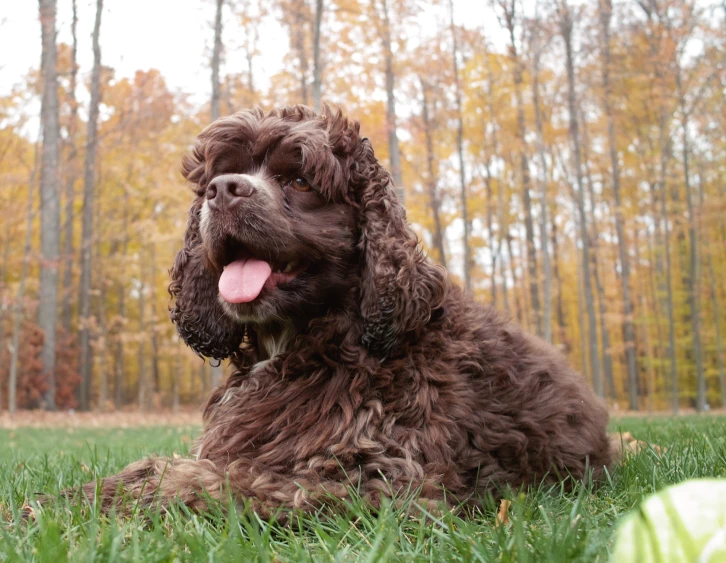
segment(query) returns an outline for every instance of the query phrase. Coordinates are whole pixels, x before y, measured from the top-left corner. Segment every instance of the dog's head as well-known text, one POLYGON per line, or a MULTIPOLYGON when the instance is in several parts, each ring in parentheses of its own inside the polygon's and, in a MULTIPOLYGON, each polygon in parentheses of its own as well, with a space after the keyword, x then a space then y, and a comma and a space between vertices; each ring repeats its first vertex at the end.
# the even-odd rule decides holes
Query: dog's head
POLYGON ((191 209, 183 249, 179 252, 171 271, 170 293, 175 301, 170 314, 182 338, 199 354, 221 360, 236 353, 248 328, 269 323, 291 324, 303 329, 309 321, 336 307, 350 306, 352 296, 360 309, 362 342, 372 351, 385 357, 402 338, 420 330, 444 299, 445 272, 427 261, 405 221, 405 211, 392 191, 390 175, 378 164, 369 141, 359 137, 359 124, 326 107, 319 114, 304 106, 276 109, 266 115, 260 110, 244 111, 214 122, 199 135, 195 149, 183 162, 183 174, 194 186, 196 197, 191 209))

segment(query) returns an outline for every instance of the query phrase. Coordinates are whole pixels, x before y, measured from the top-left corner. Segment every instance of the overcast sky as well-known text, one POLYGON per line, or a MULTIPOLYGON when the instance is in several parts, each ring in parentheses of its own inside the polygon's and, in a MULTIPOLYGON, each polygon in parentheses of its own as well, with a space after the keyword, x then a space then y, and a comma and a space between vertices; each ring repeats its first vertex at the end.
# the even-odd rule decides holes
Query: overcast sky
MULTIPOLYGON (((132 76, 136 70, 159 69, 171 87, 193 94, 198 100, 208 96, 209 87, 208 54, 212 33, 211 24, 215 7, 212 2, 193 0, 105 0, 101 32, 102 62, 116 70, 117 76, 132 76)), ((5 93, 26 74, 29 68, 39 66, 41 48, 38 3, 32 0, 0 2, 0 92, 5 93)), ((91 35, 95 13, 95 1, 78 0, 78 54, 81 72, 88 72, 92 65, 91 35)), ((59 32, 59 41, 71 43, 70 29, 72 14, 70 0, 59 0, 57 25, 59 32)), ((266 61, 276 69, 280 66, 285 46, 279 41, 266 41, 262 38, 261 45, 264 49, 266 61)))
MULTIPOLYGON (((132 76, 136 70, 159 69, 171 88, 191 94, 194 101, 200 103, 210 97, 209 61, 213 35, 212 25, 215 7, 211 0, 105 0, 101 32, 102 63, 115 69, 117 77, 132 76)), ((0 4, 0 94, 6 94, 14 84, 20 83, 30 68, 39 66, 41 47, 37 0, 2 0, 0 4)), ((282 60, 288 48, 287 34, 273 18, 268 17, 259 42, 261 56, 257 61, 255 78, 258 84, 265 84, 268 77, 282 68, 282 60)), ((79 16, 78 31, 78 57, 82 73, 89 73, 92 65, 91 35, 95 13, 95 0, 77 0, 79 16)), ((486 17, 485 0, 457 0, 456 5, 457 22, 469 26, 483 25, 486 17)), ((241 51, 237 46, 242 42, 235 39, 235 25, 228 22, 225 28, 226 60, 228 68, 244 68, 241 51)), ((59 0, 57 24, 60 42, 71 42, 70 30, 72 11, 70 0, 59 0)))

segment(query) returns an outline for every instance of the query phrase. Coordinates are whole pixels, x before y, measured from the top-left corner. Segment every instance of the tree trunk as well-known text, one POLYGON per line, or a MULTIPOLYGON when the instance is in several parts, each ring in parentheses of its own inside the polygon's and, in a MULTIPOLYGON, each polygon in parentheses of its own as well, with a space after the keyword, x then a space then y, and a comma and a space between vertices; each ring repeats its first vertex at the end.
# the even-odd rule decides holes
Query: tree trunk
MULTIPOLYGON (((724 352, 720 325, 721 319, 719 297, 716 282, 716 276, 713 261, 712 252, 707 252, 707 261, 709 272, 710 290, 714 325, 718 372, 721 398, 722 407, 726 409, 726 368, 724 364, 724 352)), ((700 170, 699 177, 699 205, 701 214, 704 208, 704 173, 700 170)))
POLYGON ((158 321, 156 313, 156 266, 157 262, 156 253, 156 244, 153 242, 148 245, 150 255, 148 263, 149 271, 148 277, 149 284, 150 321, 151 341, 151 372, 152 396, 156 396, 161 392, 160 383, 159 350, 158 336, 156 328, 158 321))
POLYGON ((623 208, 620 190, 620 175, 614 114, 611 102, 610 68, 611 62, 610 37, 610 27, 612 12, 612 5, 611 0, 599 0, 600 35, 602 59, 601 63, 603 91, 603 106, 607 123, 607 131, 613 193, 615 208, 615 219, 619 258, 621 273, 623 317, 622 327, 629 391, 630 406, 631 410, 637 410, 637 392, 638 388, 637 355, 633 319, 634 311, 633 302, 630 292, 630 266, 625 235, 623 208))
MULTIPOLYGON (((617 391, 614 380, 610 335, 606 320, 605 293, 600 274, 598 257, 599 233, 595 212, 596 201, 589 162, 590 158, 589 152, 590 146, 590 141, 585 119, 581 112, 583 135, 584 166, 589 199, 589 221, 591 225, 591 257, 593 277, 595 282, 596 297, 598 310, 602 351, 602 369, 605 385, 605 391, 612 401, 617 401, 617 391)), ((638 411, 638 389, 636 380, 636 387, 630 390, 630 410, 638 411)))
MULTIPOLYGON (((638 149, 637 152, 639 161, 645 172, 649 193, 648 208, 644 213, 649 213, 653 220, 650 228, 646 229, 645 237, 648 267, 647 286, 647 298, 650 303, 650 308, 654 316, 656 333, 654 351, 655 357, 660 359, 666 355, 661 353, 661 349, 667 349, 667 340, 663 337, 660 300, 658 296, 659 292, 665 293, 662 254, 653 249, 662 248, 659 220, 659 214, 657 190, 657 182, 653 168, 643 149, 638 149)), ((665 365, 658 361, 654 366, 656 382, 659 378, 665 383, 665 365)), ((635 264, 639 264, 639 247, 635 246, 635 264)), ((654 147, 651 152, 655 153, 654 147)))
POLYGON ((76 0, 72 0, 72 21, 71 25, 72 43, 70 87, 71 113, 69 120, 68 140, 70 145, 68 159, 66 164, 67 172, 65 191, 64 246, 63 252, 64 266, 62 285, 61 323, 66 333, 70 333, 72 321, 71 298, 73 279, 73 266, 74 258, 73 254, 75 186, 76 175, 77 143, 78 112, 79 106, 75 95, 78 69, 77 60, 77 9, 76 0))
POLYGON ((175 415, 179 412, 180 402, 180 382, 182 367, 182 359, 181 346, 180 343, 176 351, 174 364, 172 368, 172 410, 175 415))
MULTIPOLYGON (((523 316, 523 323, 525 327, 531 327, 533 326, 531 318, 532 313, 532 309, 530 301, 531 295, 526 289, 522 294, 521 297, 523 316)), ((517 252, 518 256, 525 257, 527 256, 526 247, 526 226, 524 232, 519 232, 516 240, 517 252)), ((523 266, 522 271, 518 280, 524 288, 530 288, 529 281, 530 280, 528 268, 523 266)), ((521 231, 520 225, 517 225, 517 230, 521 231)))
POLYGON ((255 88, 253 68, 253 62, 255 51, 255 47, 258 37, 256 34, 252 46, 247 40, 245 50, 245 56, 247 67, 247 85, 250 97, 250 104, 254 103, 256 97, 255 88))
POLYGON ((684 185, 686 196, 688 227, 690 273, 687 277, 688 298, 690 310, 693 354, 695 358, 697 379, 697 391, 696 408, 698 412, 702 412, 707 406, 706 391, 706 383, 703 364, 700 330, 700 262, 698 256, 696 229, 696 221, 691 186, 689 164, 690 145, 688 136, 689 120, 682 84, 680 64, 677 62, 676 80, 681 119, 682 146, 684 185))
MULTIPOLYGON (((580 351, 581 369, 584 376, 590 380, 594 384, 592 374, 592 365, 588 365, 588 342, 585 319, 584 277, 583 274, 583 258, 582 254, 578 254, 577 261, 577 318, 580 340, 580 351)), ((595 364, 599 366, 596 354, 595 359, 595 364)), ((578 231, 582 228, 578 226, 578 231)))
POLYGON ((508 288, 507 274, 505 269, 503 255, 502 259, 499 264, 499 269, 501 273, 502 285, 502 297, 504 309, 508 317, 510 314, 509 293, 508 288))
MULTIPOLYGON (((533 311, 529 299, 531 295, 526 289, 530 287, 529 280, 529 271, 523 262, 520 278, 522 282, 522 287, 525 288, 521 295, 522 313, 524 326, 532 327, 536 321, 533 317, 533 311)), ((518 235, 514 241, 517 249, 517 255, 523 257, 522 260, 526 257, 526 228, 518 224, 519 237, 518 235)))
POLYGON ((116 410, 120 409, 124 402, 125 356, 125 351, 122 338, 123 322, 125 319, 125 288, 120 283, 119 304, 119 314, 121 325, 118 329, 119 333, 115 335, 116 340, 114 354, 114 406, 116 410))
POLYGON ((139 261, 141 276, 139 291, 139 333, 138 356, 138 408, 140 412, 147 410, 147 400, 146 361, 146 354, 145 343, 147 339, 146 331, 145 310, 145 296, 147 284, 145 278, 143 248, 140 253, 139 261))
POLYGON ((661 220, 663 224, 663 236, 665 247, 665 255, 666 269, 665 273, 666 281, 666 311, 668 322, 669 339, 668 354, 670 362, 671 388, 671 395, 673 413, 677 414, 679 407, 679 391, 677 369, 676 365, 675 330, 673 299, 671 252, 670 243, 670 232, 668 219, 666 177, 666 147, 663 138, 666 132, 661 127, 661 166, 659 186, 661 220))
POLYGON ((229 74, 225 76, 224 99, 228 116, 235 112, 235 110, 232 98, 234 88, 232 82, 232 78, 229 74))
MULTIPOLYGON (((2 267, 0 269, 0 282, 3 293, 8 289, 8 278, 10 254, 11 242, 11 235, 13 223, 12 221, 6 221, 5 224, 4 243, 2 267)), ((0 308, 0 322, 1 322, 3 310, 0 308)))
MULTIPOLYGON (((123 279, 119 279, 116 285, 116 289, 119 300, 119 326, 117 327, 114 369, 115 374, 114 397, 114 405, 117 410, 122 406, 124 399, 125 359, 125 352, 123 340, 123 333, 126 327, 126 291, 123 279)), ((128 192, 124 189, 123 209, 121 256, 125 259, 127 255, 129 238, 128 233, 128 192)), ((131 168, 129 168, 128 178, 130 181, 131 175, 131 168)))
POLYGON ((512 63, 516 110, 517 115, 516 134, 519 145, 519 154, 523 204, 525 224, 530 302, 535 321, 535 330, 538 334, 542 334, 541 312, 538 281, 538 273, 536 252, 534 238, 534 226, 532 213, 531 192, 531 182, 527 152, 524 106, 522 90, 523 86, 523 66, 517 50, 515 30, 516 22, 516 0, 500 0, 500 5, 503 9, 505 19, 504 23, 509 35, 509 53, 512 63))
POLYGON ((220 67, 222 51, 222 16, 224 0, 216 0, 216 6, 213 53, 211 63, 212 77, 211 75, 212 87, 211 110, 211 120, 213 121, 219 118, 221 113, 221 96, 220 73, 220 67))
POLYGON ((314 109, 319 111, 321 107, 322 73, 322 66, 320 50, 320 43, 322 16, 324 7, 323 0, 316 0, 316 4, 315 17, 313 31, 313 72, 312 95, 314 109))
POLYGON ((463 226, 463 238, 462 242, 464 253, 463 263, 464 283, 465 289, 468 293, 472 289, 471 276, 472 261, 470 243, 470 234, 471 226, 468 211, 468 201, 463 141, 463 123, 461 89, 458 67, 458 46, 456 30, 454 22, 454 13, 453 0, 449 0, 450 29, 452 36, 452 62, 454 74, 454 84, 455 104, 457 119, 457 134, 456 138, 459 167, 460 201, 463 226))
POLYGON ((567 334, 563 302, 563 285, 559 271, 558 244, 557 228, 556 217, 552 216, 552 221, 551 238, 553 254, 552 259, 553 272, 554 280, 557 286, 557 317, 558 337, 559 343, 566 355, 570 352, 571 348, 567 334))
MULTIPOLYGON (((668 327, 668 345, 669 371, 671 383, 671 398, 673 414, 677 414, 679 409, 679 387, 676 357, 674 307, 674 296, 672 281, 672 261, 670 241, 670 229, 668 215, 667 170, 670 148, 670 142, 667 131, 667 116, 665 107, 661 107, 658 126, 659 134, 659 175, 656 188, 653 195, 657 200, 660 215, 659 220, 662 225, 661 236, 664 249, 663 254, 665 258, 665 272, 664 270, 666 299, 665 304, 668 327)), ((655 268, 662 271, 662 266, 655 268)))
POLYGON ((648 375, 647 382, 648 408, 649 412, 654 411, 655 391, 655 372, 653 364, 653 353, 648 328, 646 323, 645 306, 645 295, 641 294, 641 306, 643 310, 641 313, 641 321, 643 325, 643 330, 642 332, 647 354, 646 362, 648 375))
MULTIPOLYGON (((26 221, 26 229, 19 285, 14 307, 13 325, 8 386, 8 410, 12 416, 16 411, 16 398, 18 375, 18 363, 23 314, 23 305, 27 276, 28 265, 31 251, 34 214, 33 209, 33 202, 35 194, 35 185, 38 163, 38 148, 36 144, 33 168, 30 175, 29 182, 26 221)), ((0 399, 0 411, 2 404, 0 399)))
MULTIPOLYGON (((602 351, 602 371, 605 383, 604 391, 614 403, 617 401, 617 390, 614 383, 610 337, 606 321, 606 313, 604 289, 602 283, 599 272, 598 261, 596 257, 596 245, 593 244, 593 251, 591 254, 593 277, 595 281, 596 297, 597 305, 599 313, 599 320, 602 351)), ((632 409, 632 401, 630 409, 637 410, 637 402, 635 409, 632 409)))
MULTIPOLYGON (((511 278, 514 285, 516 278, 514 264, 512 244, 512 237, 508 232, 506 235, 506 247, 508 255, 508 262, 511 278)), ((523 308, 520 302, 520 298, 515 288, 513 288, 513 297, 515 313, 515 317, 521 325, 523 323, 523 308)), ((505 282, 504 290, 506 291, 506 284, 505 282)))
MULTIPOLYGON (((671 141, 668 130, 668 117, 671 113, 664 102, 664 94, 667 89, 663 75, 661 58, 657 50, 661 42, 660 38, 650 36, 648 40, 649 51, 655 74, 655 80, 660 92, 658 99, 658 119, 659 151, 660 155, 658 186, 661 221, 663 225, 662 235, 665 248, 666 313, 668 321, 668 349, 671 383, 671 395, 673 413, 677 414, 679 407, 679 387, 676 356, 674 308, 672 277, 672 262, 670 242, 670 229, 668 216, 667 189, 667 170, 671 147, 671 141)), ((645 4, 639 3, 651 24, 654 13, 645 4)))
MULTIPOLYGON (((219 118, 219 101, 215 101, 215 87, 217 90, 216 96, 219 97, 219 61, 222 50, 222 5, 225 0, 217 0, 217 17, 214 28, 214 55, 212 58, 212 121, 219 118)), ((153 361, 152 366, 154 385, 157 386, 158 370, 156 360, 153 361)), ((156 358, 156 344, 155 337, 152 337, 152 358, 156 358)), ((139 382, 139 405, 143 404, 141 384, 139 382)), ((306 92, 306 80, 303 74, 303 92, 306 92)), ((303 51, 301 46, 300 50, 301 64, 302 64, 303 51)))
POLYGON ((157 321, 154 310, 154 301, 152 297, 150 300, 151 304, 151 373, 151 395, 149 399, 154 402, 158 396, 159 397, 161 392, 160 371, 160 360, 159 341, 155 326, 157 321))
POLYGON ((387 108, 386 119, 389 150, 390 170, 396 192, 401 203, 405 203, 401 165, 400 151, 397 133, 395 96, 395 77, 391 39, 390 21, 387 0, 382 0, 382 22, 381 36, 383 48, 385 71, 385 84, 387 100, 387 108))
MULTIPOLYGON (((107 344, 108 338, 106 308, 106 282, 103 271, 103 263, 101 259, 101 245, 99 240, 97 247, 96 258, 98 266, 97 276, 98 292, 99 292, 97 301, 99 325, 98 326, 98 334, 96 339, 99 365, 100 385, 100 392, 98 402, 98 409, 106 412, 109 402, 108 368, 107 357, 107 344)), ((96 224, 100 224, 99 220, 96 224)))
MULTIPOLYGON (((494 79, 494 74, 491 67, 491 54, 485 50, 485 57, 487 77, 486 81, 488 114, 488 123, 491 127, 491 140, 488 154, 484 155, 486 175, 487 203, 487 228, 491 245, 494 240, 493 215, 493 207, 492 203, 493 193, 493 177, 491 169, 491 163, 492 157, 499 154, 499 150, 497 130, 497 116, 494 105, 494 95, 493 91, 494 79)), ((496 271, 497 262, 501 257, 503 239, 504 219, 503 182, 499 181, 497 200, 498 234, 496 251, 490 253, 490 265, 492 274, 491 287, 491 301, 495 308, 497 304, 497 294, 496 271)), ((505 295, 505 306, 508 311, 508 303, 505 295)), ((486 132, 486 123, 484 128, 486 132)))
POLYGON ((79 300, 79 324, 81 388, 79 410, 89 410, 93 368, 93 361, 90 343, 91 315, 91 288, 93 225, 95 186, 95 174, 97 143, 97 127, 100 99, 100 87, 101 57, 99 39, 103 0, 97 0, 93 39, 94 62, 91 79, 91 95, 87 132, 82 217, 81 272, 79 300))
MULTIPOLYGON (((599 271, 599 266, 597 256, 597 243, 593 242, 591 255, 592 259, 593 276, 596 284, 596 296, 599 315, 600 330, 602 349, 602 362, 603 374, 608 393, 612 401, 617 401, 617 390, 615 386, 613 371, 611 343, 609 331, 606 320, 607 314, 605 303, 606 298, 604 289, 599 271)), ((631 394, 630 403, 631 410, 638 410, 637 397, 637 387, 630 392, 635 394, 635 402, 631 394)), ((597 240, 597 233, 593 233, 593 240, 597 240)), ((590 221, 595 222, 594 213, 590 221)))
MULTIPOLYGON (((648 232, 646 238, 649 268, 648 283, 648 292, 652 310, 655 318, 656 340, 659 346, 664 346, 664 340, 662 330, 662 323, 658 296, 656 275, 657 269, 652 266, 658 261, 657 257, 654 259, 655 254, 653 249, 654 243, 652 239, 656 238, 648 232)), ((657 365, 655 369, 657 373, 653 376, 656 381, 661 370, 657 365)), ((657 210, 653 208, 652 216, 657 219, 657 210)), ((636 265, 638 262, 637 246, 636 248, 636 265)), ((665 380, 664 375, 661 379, 665 380)))
POLYGON ((497 261, 501 248, 501 236, 496 247, 493 246, 495 238, 494 231, 494 201, 492 183, 493 185, 493 178, 491 172, 491 163, 488 157, 485 162, 486 175, 485 182, 487 204, 486 205, 486 216, 487 230, 490 246, 489 250, 490 256, 490 287, 491 303, 493 307, 496 307, 497 301, 497 294, 496 271, 497 261))
MULTIPOLYGON (((648 292, 646 287, 649 283, 649 280, 645 280, 636 275, 635 278, 638 282, 636 295, 639 295, 640 303, 640 322, 643 342, 645 346, 647 378, 646 383, 646 392, 649 413, 655 409, 655 399, 656 371, 654 365, 654 352, 651 343, 647 314, 647 301, 646 296, 648 292)), ((636 265, 640 264, 640 242, 637 229, 634 232, 634 256, 636 265)), ((646 240, 649 235, 646 232, 646 240)))
POLYGON ((724 359, 724 350, 721 333, 720 320, 720 309, 712 256, 709 254, 708 261, 710 280, 710 291, 712 299, 712 303, 714 320, 715 336, 717 352, 717 362, 721 395, 722 407, 726 409, 726 369, 724 359))
POLYGON ((440 217, 440 204, 437 187, 437 175, 434 168, 436 159, 433 146, 432 131, 433 128, 429 111, 428 95, 429 87, 425 79, 421 76, 419 77, 422 90, 422 113, 424 129, 426 149, 427 171, 427 187, 429 198, 429 202, 434 223, 433 242, 438 254, 438 261, 444 267, 446 267, 446 261, 443 230, 440 217))
POLYGON ((540 163, 539 179, 540 187, 539 194, 541 210, 539 220, 542 262, 543 286, 543 298, 542 327, 541 334, 546 342, 552 342, 552 277, 547 232, 548 228, 547 209, 548 205, 547 196, 548 168, 546 157, 539 91, 539 76, 541 49, 539 42, 539 22, 535 22, 536 28, 534 32, 533 80, 532 87, 537 139, 537 147, 540 163))
POLYGON ((41 66, 42 88, 41 117, 43 136, 40 179, 41 243, 41 259, 38 316, 38 325, 45 335, 41 356, 43 367, 43 373, 48 386, 45 396, 45 407, 50 410, 56 410, 55 395, 56 330, 58 317, 58 291, 60 248, 60 214, 58 180, 59 122, 56 34, 56 22, 57 4, 56 0, 39 0, 39 9, 42 32, 42 55, 41 66))
MULTIPOLYGON (((4 246, 2 267, 0 271, 0 301, 5 302, 5 297, 8 290, 8 268, 10 249, 11 230, 12 222, 10 221, 6 221, 4 246)), ((4 323, 5 309, 0 306, 0 336, 4 337, 4 323)), ((0 412, 2 411, 3 405, 3 392, 2 385, 0 382, 0 412)))
POLYGON ((308 55, 306 50, 305 31, 311 23, 303 12, 306 2, 291 2, 293 20, 290 26, 290 44, 296 53, 300 64, 300 74, 299 78, 301 94, 301 103, 308 106, 308 55))
POLYGON ((587 312, 587 320, 590 355, 590 366, 594 390, 599 396, 603 397, 603 385, 599 368, 596 318, 590 268, 590 243, 588 235, 588 222, 585 210, 583 178, 581 156, 575 85, 574 56, 572 48, 572 39, 573 21, 571 11, 565 0, 561 0, 557 6, 560 18, 559 27, 565 44, 568 91, 569 134, 571 142, 572 161, 576 179, 576 205, 580 222, 582 249, 582 268, 584 299, 587 312))
POLYGON ((504 186, 504 182, 500 180, 498 183, 497 198, 498 237, 498 243, 497 243, 500 268, 502 279, 502 297, 505 310, 509 315, 510 310, 508 292, 508 286, 507 273, 504 264, 504 254, 503 245, 506 235, 508 235, 508 228, 505 217, 505 207, 509 203, 505 201, 504 186))

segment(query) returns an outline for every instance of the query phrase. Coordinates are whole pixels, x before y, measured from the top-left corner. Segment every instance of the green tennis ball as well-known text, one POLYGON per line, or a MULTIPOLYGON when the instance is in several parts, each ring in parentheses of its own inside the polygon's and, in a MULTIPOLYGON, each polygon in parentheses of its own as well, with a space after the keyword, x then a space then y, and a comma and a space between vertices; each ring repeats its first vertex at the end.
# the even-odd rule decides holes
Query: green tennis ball
POLYGON ((690 480, 668 488, 647 498, 624 518, 618 528, 615 545, 611 557, 612 563, 715 563, 726 562, 726 479, 699 479, 690 480))

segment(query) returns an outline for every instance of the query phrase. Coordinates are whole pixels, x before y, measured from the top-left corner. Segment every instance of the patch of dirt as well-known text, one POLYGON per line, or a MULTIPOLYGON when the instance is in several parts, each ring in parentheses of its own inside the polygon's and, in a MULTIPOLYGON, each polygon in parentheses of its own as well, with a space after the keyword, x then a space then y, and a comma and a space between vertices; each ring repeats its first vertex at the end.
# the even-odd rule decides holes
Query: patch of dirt
POLYGON ((726 409, 720 408, 709 409, 700 413, 692 408, 681 408, 675 416, 671 410, 657 411, 634 411, 614 409, 609 409, 611 419, 630 418, 668 418, 694 415, 707 416, 726 416, 726 409))
MULTIPOLYGON (((176 413, 169 409, 156 409, 152 412, 141 413, 135 409, 128 409, 116 411, 94 411, 90 412, 64 411, 51 412, 39 410, 21 410, 11 417, 7 411, 0 412, 0 428, 11 429, 28 427, 35 428, 125 428, 137 427, 202 425, 201 408, 187 407, 176 413)), ((651 412, 617 411, 610 411, 612 419, 636 417, 653 418, 673 417, 672 412, 658 411, 651 412)), ((714 409, 700 414, 704 416, 726 416, 726 409, 714 409)), ((677 416, 697 414, 694 409, 682 409, 677 416)))
POLYGON ((109 412, 81 412, 67 411, 51 412, 39 410, 29 410, 17 411, 15 415, 11 416, 6 412, 0 412, 0 428, 8 429, 25 428, 120 428, 166 426, 188 426, 192 425, 201 426, 202 420, 200 409, 183 409, 176 413, 169 410, 159 410, 143 413, 133 410, 125 410, 109 412))

